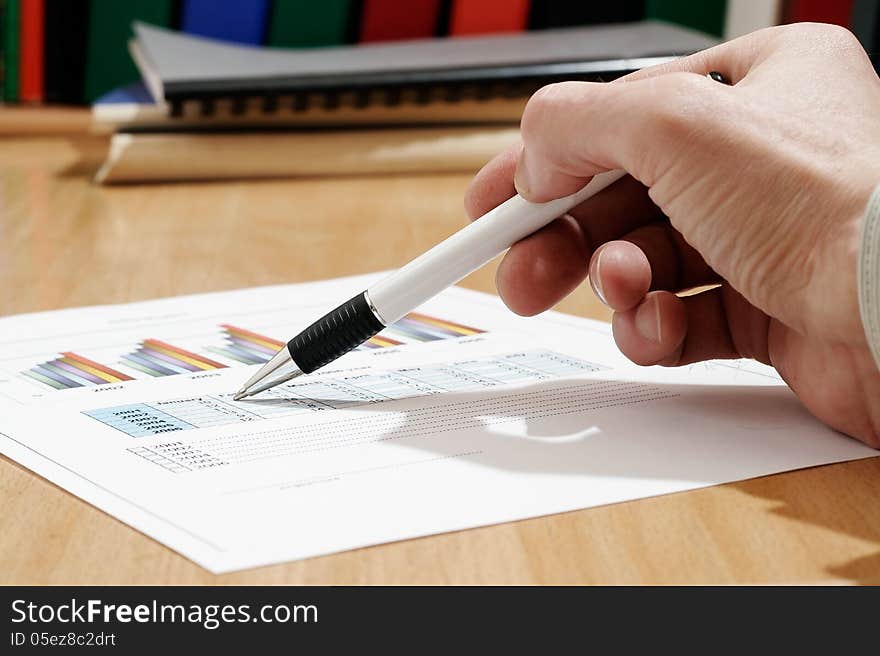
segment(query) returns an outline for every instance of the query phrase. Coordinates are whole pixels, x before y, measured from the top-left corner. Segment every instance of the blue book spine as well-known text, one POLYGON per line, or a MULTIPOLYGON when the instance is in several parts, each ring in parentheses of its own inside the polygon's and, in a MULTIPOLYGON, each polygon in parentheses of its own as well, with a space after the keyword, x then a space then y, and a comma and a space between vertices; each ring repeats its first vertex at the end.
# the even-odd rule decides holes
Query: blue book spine
POLYGON ((241 43, 259 45, 264 42, 269 4, 268 0, 184 0, 181 24, 182 30, 188 33, 212 38, 241 43))

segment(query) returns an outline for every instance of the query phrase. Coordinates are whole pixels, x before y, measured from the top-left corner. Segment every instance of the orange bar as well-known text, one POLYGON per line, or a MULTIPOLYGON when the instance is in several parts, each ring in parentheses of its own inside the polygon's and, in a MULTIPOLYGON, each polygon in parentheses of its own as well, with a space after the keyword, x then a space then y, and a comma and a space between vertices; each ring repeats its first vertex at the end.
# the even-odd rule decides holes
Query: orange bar
POLYGON ((286 342, 279 341, 232 325, 222 324, 221 327, 233 334, 239 335, 269 347, 281 348, 286 342))
POLYGON ((477 334, 485 332, 485 331, 449 321, 440 319, 419 313, 408 313, 407 317, 438 327, 451 329, 464 334, 477 334))
POLYGON ((180 348, 171 345, 155 339, 147 339, 142 342, 146 345, 153 345, 167 350, 193 360, 198 361, 193 364, 197 364, 200 362, 212 368, 226 368, 226 365, 220 363, 180 348))
POLYGON ((133 378, 124 374, 74 353, 70 352, 63 352, 62 355, 67 358, 88 366, 103 373, 113 377, 121 381, 126 381, 133 380, 133 378))
POLYGON ((368 342, 384 347, 401 345, 402 342, 386 337, 379 335, 369 338, 368 342))

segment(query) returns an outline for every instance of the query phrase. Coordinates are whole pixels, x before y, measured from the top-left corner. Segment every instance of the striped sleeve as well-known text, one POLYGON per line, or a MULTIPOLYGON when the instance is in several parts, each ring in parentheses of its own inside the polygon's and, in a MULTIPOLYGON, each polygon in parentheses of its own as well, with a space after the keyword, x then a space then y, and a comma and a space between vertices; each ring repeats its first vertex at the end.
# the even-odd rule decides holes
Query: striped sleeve
POLYGON ((860 312, 868 343, 872 351, 875 362, 880 368, 880 186, 872 194, 869 201, 862 231, 858 268, 858 288, 860 312))

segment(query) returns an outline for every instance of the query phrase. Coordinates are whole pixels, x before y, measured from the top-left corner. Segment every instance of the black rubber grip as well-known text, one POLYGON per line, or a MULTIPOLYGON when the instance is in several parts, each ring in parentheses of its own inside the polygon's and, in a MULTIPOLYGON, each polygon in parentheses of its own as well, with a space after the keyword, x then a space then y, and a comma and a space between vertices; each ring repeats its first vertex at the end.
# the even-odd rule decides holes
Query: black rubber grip
POLYGON ((302 372, 308 374, 329 363, 353 349, 375 335, 385 327, 372 311, 364 292, 349 300, 327 314, 292 339, 287 345, 291 357, 302 372))

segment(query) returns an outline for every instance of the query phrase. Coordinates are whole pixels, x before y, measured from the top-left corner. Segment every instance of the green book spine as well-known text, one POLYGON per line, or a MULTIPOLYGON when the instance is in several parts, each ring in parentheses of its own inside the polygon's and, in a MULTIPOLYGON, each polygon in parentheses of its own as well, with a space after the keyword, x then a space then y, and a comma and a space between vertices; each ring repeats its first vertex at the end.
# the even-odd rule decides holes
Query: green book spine
POLYGON ((691 0, 646 0, 646 18, 662 20, 698 30, 719 37, 723 35, 727 0, 702 0, 698 3, 691 0))
POLYGON ((322 0, 318 2, 311 0, 275 0, 271 17, 268 43, 273 46, 288 47, 311 47, 344 44, 346 39, 351 0, 322 0))
POLYGON ((14 102, 18 100, 19 90, 19 60, 20 0, 6 0, 4 16, 3 36, 4 40, 3 46, 4 62, 3 97, 6 102, 14 102))
POLYGON ((5 64, 6 22, 6 0, 0 0, 0 103, 2 103, 4 97, 5 79, 5 64))
POLYGON ((160 26, 169 26, 172 14, 172 0, 91 0, 89 15, 85 84, 84 94, 87 101, 91 102, 105 93, 118 87, 138 80, 140 76, 129 54, 127 44, 131 36, 131 22, 137 20, 160 26))

